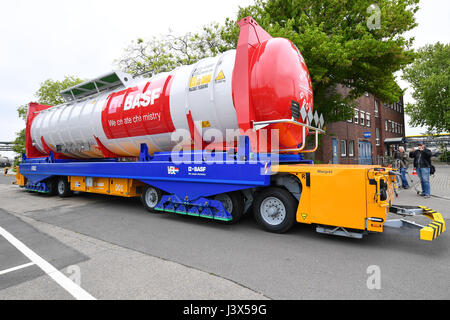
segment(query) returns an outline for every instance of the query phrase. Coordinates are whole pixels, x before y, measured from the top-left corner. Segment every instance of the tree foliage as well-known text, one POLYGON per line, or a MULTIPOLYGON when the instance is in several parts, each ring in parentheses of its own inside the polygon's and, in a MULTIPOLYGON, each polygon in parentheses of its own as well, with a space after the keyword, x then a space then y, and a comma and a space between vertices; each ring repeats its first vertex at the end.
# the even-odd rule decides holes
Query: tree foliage
POLYGON ((220 33, 222 29, 216 22, 203 27, 200 32, 189 32, 183 35, 178 35, 170 31, 166 34, 146 40, 140 38, 133 42, 125 49, 121 58, 116 61, 119 68, 131 74, 136 75, 147 73, 151 75, 172 70, 179 66, 192 64, 203 58, 214 56, 221 52, 226 51, 228 43, 222 40, 220 33))
POLYGON ((405 108, 406 113, 411 117, 410 124, 414 126, 426 126, 429 132, 439 133, 444 132, 450 132, 450 44, 441 44, 439 42, 433 45, 427 45, 418 50, 418 58, 404 71, 403 78, 409 82, 413 90, 412 96, 416 102, 407 104, 405 108))
POLYGON ((48 79, 41 83, 39 88, 35 95, 38 99, 38 103, 42 104, 55 106, 61 104, 65 102, 59 92, 83 82, 84 80, 74 76, 65 76, 63 80, 56 80, 48 79))
MULTIPOLYGON (((238 19, 251 16, 274 37, 284 37, 290 39, 299 49, 304 57, 312 78, 315 108, 324 114, 327 121, 347 120, 352 115, 352 101, 366 92, 371 93, 385 102, 397 102, 402 91, 395 80, 394 73, 412 62, 414 55, 411 46, 413 39, 407 39, 402 35, 416 26, 414 14, 418 9, 418 0, 377 0, 377 7, 373 7, 373 1, 365 0, 273 0, 267 1, 257 0, 254 5, 239 9, 238 19), (379 26, 370 29, 368 24, 378 12, 379 26), (337 89, 340 84, 348 88, 348 95, 343 96, 337 89)), ((239 31, 232 18, 227 20, 224 27, 229 41, 237 41, 239 31)))
POLYGON ((239 8, 237 17, 229 17, 221 24, 214 24, 207 26, 199 33, 188 33, 184 36, 168 35, 148 41, 139 40, 128 47, 118 65, 129 72, 136 74, 148 71, 152 73, 171 70, 182 64, 191 64, 202 58, 213 55, 236 47, 239 31, 236 21, 247 16, 251 16, 274 37, 284 37, 292 40, 304 56, 312 78, 315 108, 324 114, 326 121, 336 121, 348 119, 352 114, 351 106, 354 99, 368 91, 385 102, 397 102, 402 91, 395 81, 394 73, 400 70, 413 61, 414 53, 411 47, 413 39, 407 39, 402 35, 416 26, 414 14, 418 9, 418 0, 379 0, 374 8, 372 0, 256 0, 253 5, 239 8), (379 27, 369 28, 368 22, 379 12, 379 27), (348 88, 349 93, 344 95, 336 89, 341 85, 348 88))
MULTIPOLYGON (((48 105, 58 105, 64 102, 63 98, 61 97, 60 92, 61 91, 83 82, 83 80, 79 78, 72 76, 67 76, 61 81, 56 80, 48 79, 41 83, 39 88, 35 95, 38 103, 48 105)), ((14 141, 13 147, 13 151, 19 154, 25 153, 25 129, 23 129, 16 133, 16 137, 14 141)), ((28 105, 24 104, 17 108, 18 116, 25 121, 26 121, 28 105)))
POLYGON ((17 154, 21 154, 25 153, 25 129, 23 129, 16 133, 16 137, 13 143, 13 145, 12 147, 13 151, 17 153, 17 154))

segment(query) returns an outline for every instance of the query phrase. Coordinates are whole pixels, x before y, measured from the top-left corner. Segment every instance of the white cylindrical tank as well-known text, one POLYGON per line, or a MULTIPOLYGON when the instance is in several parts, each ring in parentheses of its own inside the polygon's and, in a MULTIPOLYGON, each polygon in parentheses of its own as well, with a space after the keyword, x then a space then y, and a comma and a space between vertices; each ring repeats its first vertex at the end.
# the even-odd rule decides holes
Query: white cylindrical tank
POLYGON ((177 138, 183 135, 185 144, 190 144, 192 139, 201 132, 204 141, 211 142, 210 134, 215 128, 214 143, 220 143, 227 139, 227 130, 252 130, 252 122, 263 123, 273 122, 263 128, 269 130, 279 130, 279 149, 295 148, 302 142, 303 132, 301 127, 290 120, 306 123, 305 112, 312 114, 313 102, 311 79, 304 60, 299 51, 291 41, 281 38, 270 38, 247 51, 238 46, 238 51, 230 50, 212 58, 203 59, 192 65, 182 66, 170 72, 158 74, 151 78, 127 84, 127 76, 123 76, 122 87, 89 96, 90 92, 102 91, 96 87, 103 85, 106 78, 100 78, 67 90, 76 98, 74 92, 85 97, 60 106, 43 108, 27 122, 27 139, 38 152, 47 154, 50 150, 74 158, 91 158, 116 156, 135 157, 139 155, 141 144, 147 144, 150 152, 169 151, 180 142, 171 140, 173 132, 177 138))
POLYGON ((171 150, 178 142, 171 140, 171 134, 177 130, 190 131, 188 120, 190 116, 200 133, 202 121, 208 121, 210 127, 221 130, 225 138, 225 129, 238 129, 237 120, 232 97, 232 75, 235 57, 235 50, 230 50, 218 56, 201 60, 196 64, 180 67, 169 73, 161 73, 150 79, 143 80, 133 87, 117 89, 80 101, 50 108, 39 113, 31 124, 31 136, 34 146, 45 154, 44 141, 54 151, 73 157, 88 158, 102 157, 96 138, 109 150, 119 156, 139 156, 140 143, 146 143, 151 151, 171 150))

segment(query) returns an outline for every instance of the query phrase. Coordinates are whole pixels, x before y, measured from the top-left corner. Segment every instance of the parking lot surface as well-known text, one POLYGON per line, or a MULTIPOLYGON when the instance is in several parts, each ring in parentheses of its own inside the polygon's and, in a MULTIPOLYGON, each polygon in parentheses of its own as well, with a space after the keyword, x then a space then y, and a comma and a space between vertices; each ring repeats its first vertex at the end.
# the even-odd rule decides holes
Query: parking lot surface
MULTIPOLYGON (((287 234, 273 234, 261 231, 250 215, 237 225, 225 225, 207 220, 170 214, 150 214, 143 209, 138 199, 127 199, 91 194, 79 194, 65 199, 26 192, 9 182, 14 178, 1 176, 0 181, 0 226, 9 232, 96 299, 446 299, 450 298, 449 249, 450 237, 448 231, 433 242, 420 241, 418 235, 387 230, 381 234, 369 234, 360 240, 317 234, 312 226, 298 224, 287 234), (370 266, 378 266, 381 277, 381 289, 370 289, 367 284, 370 266)), ((20 251, 0 236, 0 295, 0 299, 75 299, 72 295, 34 264, 5 274, 1 271, 31 263, 20 251)), ((432 185, 432 192, 438 196, 427 200, 417 196, 413 189, 400 191, 397 204, 422 204, 442 212, 448 225, 450 201, 445 199, 450 189, 450 168, 441 167, 432 185)))

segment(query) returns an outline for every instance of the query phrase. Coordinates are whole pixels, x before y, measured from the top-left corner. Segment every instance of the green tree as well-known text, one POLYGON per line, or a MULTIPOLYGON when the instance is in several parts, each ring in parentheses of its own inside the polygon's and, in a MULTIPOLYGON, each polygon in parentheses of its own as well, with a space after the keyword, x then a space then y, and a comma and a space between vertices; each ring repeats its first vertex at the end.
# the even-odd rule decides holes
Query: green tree
MULTIPOLYGON (((66 76, 63 80, 59 81, 48 79, 41 83, 40 87, 35 94, 38 103, 48 105, 58 105, 65 102, 61 96, 60 96, 59 92, 63 90, 83 82, 83 80, 73 76, 66 76)), ((23 129, 16 133, 16 138, 13 145, 13 151, 19 154, 25 153, 25 129, 23 129)), ((20 118, 26 121, 28 105, 26 104, 17 108, 18 114, 20 118)), ((16 164, 18 160, 16 157, 16 164)))
POLYGON ((373 94, 385 102, 397 102, 402 91, 395 80, 394 73, 402 69, 414 60, 414 53, 411 47, 413 38, 407 39, 402 35, 416 26, 414 15, 418 8, 419 0, 379 0, 375 7, 372 0, 256 0, 253 5, 240 8, 236 17, 227 18, 222 24, 210 24, 197 33, 188 33, 184 36, 167 35, 147 41, 140 39, 129 46, 118 63, 121 68, 134 74, 146 72, 154 73, 171 70, 179 65, 193 63, 198 60, 236 47, 239 31, 236 21, 247 16, 251 16, 274 37, 284 37, 290 39, 300 50, 305 59, 311 75, 313 84, 315 108, 324 114, 326 122, 345 120, 352 116, 353 100, 368 92, 373 94), (348 88, 343 96, 337 89, 340 85, 348 88))
POLYGON ((42 104, 55 106, 61 104, 65 102, 60 93, 62 91, 66 89, 81 83, 85 81, 75 76, 65 76, 63 80, 56 80, 48 79, 41 83, 39 88, 35 95, 38 99, 38 103, 42 104))
POLYGON ((427 45, 419 49, 417 59, 404 71, 403 78, 409 82, 413 90, 412 96, 415 100, 415 103, 408 103, 404 111, 411 117, 410 124, 414 126, 426 126, 429 132, 439 133, 444 132, 450 132, 450 44, 443 44, 439 43, 431 45, 427 45))
MULTIPOLYGON (((402 91, 395 80, 394 73, 400 70, 413 61, 414 53, 411 47, 413 39, 407 39, 402 35, 416 26, 414 14, 418 9, 418 0, 379 0, 375 7, 372 0, 272 0, 268 1, 256 0, 253 5, 239 9, 237 20, 250 15, 274 37, 284 37, 290 39, 299 49, 304 57, 312 79, 315 108, 323 113, 327 122, 345 120, 352 116, 351 103, 366 92, 371 93, 385 102, 397 102, 402 91), (348 88, 348 95, 342 95, 337 89, 341 85, 348 88)), ((239 30, 234 19, 228 18, 220 31, 224 40, 236 46, 239 30)))
POLYGON ((187 65, 192 64, 199 60, 207 57, 214 56, 221 52, 226 51, 228 47, 228 42, 222 40, 220 33, 222 29, 220 25, 216 23, 212 23, 203 27, 201 31, 195 33, 189 32, 183 35, 178 35, 169 30, 167 34, 152 38, 146 41, 141 38, 134 41, 124 50, 123 56, 114 62, 122 70, 135 75, 147 73, 151 75, 172 70, 181 65, 187 65))

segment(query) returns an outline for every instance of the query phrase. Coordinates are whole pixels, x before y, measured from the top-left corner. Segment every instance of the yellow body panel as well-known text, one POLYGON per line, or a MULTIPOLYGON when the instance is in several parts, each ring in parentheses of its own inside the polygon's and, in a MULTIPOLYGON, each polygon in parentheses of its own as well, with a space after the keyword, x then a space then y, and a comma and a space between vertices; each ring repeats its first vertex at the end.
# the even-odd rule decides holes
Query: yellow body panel
POLYGON ((76 191, 95 193, 106 194, 125 197, 133 197, 140 196, 144 185, 145 184, 136 180, 123 178, 110 178, 88 177, 84 177, 70 176, 69 179, 71 190, 76 191))
POLYGON ((89 182, 89 178, 87 178, 86 181, 86 191, 89 192, 94 193, 109 194, 109 178, 90 178, 92 179, 92 183, 89 182))
POLYGON ((384 231, 381 224, 386 220, 388 206, 393 197, 393 188, 391 183, 389 184, 387 201, 381 201, 377 195, 377 185, 371 184, 369 180, 390 179, 385 173, 381 174, 372 170, 378 166, 352 165, 315 165, 297 164, 295 165, 280 165, 272 168, 273 171, 289 173, 297 176, 302 185, 302 192, 296 217, 298 222, 312 224, 310 223, 332 226, 380 232, 384 231), (380 222, 366 220, 368 218, 379 218, 380 222))
POLYGON ((16 169, 16 185, 23 186, 25 186, 26 182, 26 181, 25 177, 21 174, 19 172, 19 166, 17 166, 16 169))
POLYGON ((69 181, 71 190, 75 191, 79 191, 84 192, 86 191, 85 177, 81 177, 71 176, 73 177, 69 177, 69 181))

